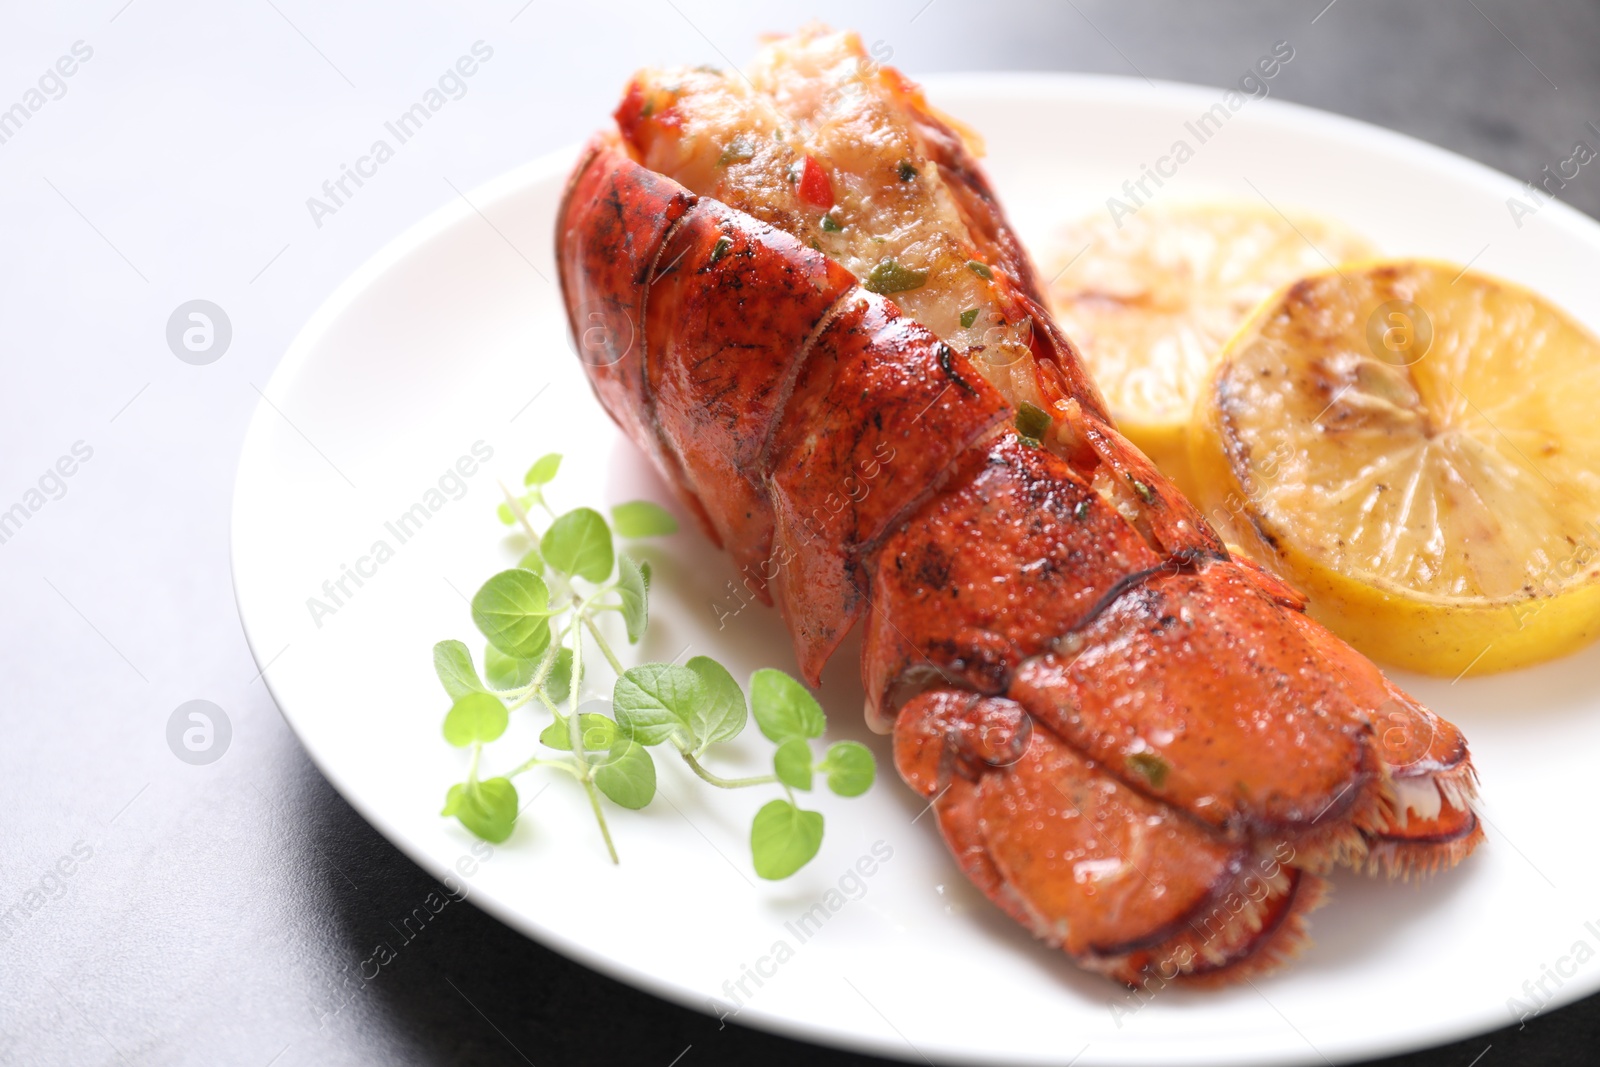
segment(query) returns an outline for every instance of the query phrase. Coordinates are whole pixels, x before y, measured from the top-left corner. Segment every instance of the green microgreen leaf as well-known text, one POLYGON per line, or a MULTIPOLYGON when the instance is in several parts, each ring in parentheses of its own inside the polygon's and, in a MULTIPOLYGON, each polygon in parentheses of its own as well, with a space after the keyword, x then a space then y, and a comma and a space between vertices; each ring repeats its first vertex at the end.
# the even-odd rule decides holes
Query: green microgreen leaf
POLYGON ((538 486, 550 483, 557 475, 562 459, 561 454, 551 453, 541 457, 529 468, 524 477, 524 485, 529 486, 538 486))
POLYGON ((1040 441, 1051 426, 1051 417, 1046 411, 1029 402, 1023 401, 1019 406, 1014 422, 1015 428, 1020 435, 1034 442, 1040 441))
POLYGON ((862 284, 868 290, 881 296, 919 288, 927 282, 929 272, 905 267, 892 258, 886 258, 876 265, 862 284))
MULTIPOLYGON (((501 522, 508 526, 515 525, 518 521, 517 516, 508 503, 502 502, 497 506, 497 514, 501 522)), ((538 492, 529 492, 516 497, 519 506, 525 514, 539 498, 538 492)))
POLYGON ((980 308, 974 307, 962 312, 959 319, 960 325, 964 328, 970 328, 976 320, 980 312, 980 308))
POLYGON ((555 663, 544 683, 544 694, 550 697, 550 704, 565 704, 566 698, 573 694, 573 687, 583 680, 581 671, 574 678, 573 671, 573 649, 564 648, 555 655, 555 663))
MULTIPOLYGON (((528 685, 536 675, 545 655, 530 659, 520 659, 507 656, 492 645, 487 645, 484 657, 486 679, 493 688, 499 690, 518 689, 528 685)), ((565 648, 559 649, 550 673, 546 677, 543 688, 548 700, 558 705, 565 701, 570 693, 572 650, 565 648)))
POLYGON ((735 135, 731 142, 724 148, 717 162, 718 166, 726 167, 731 163, 746 161, 752 158, 755 154, 755 149, 752 143, 744 134, 740 133, 735 135))
POLYGON ((620 556, 619 563, 617 589, 621 602, 622 612, 629 644, 637 643, 646 629, 648 618, 648 569, 637 564, 628 556, 620 556))
POLYGON ((543 652, 550 640, 548 589, 541 576, 520 568, 500 572, 483 585, 472 600, 472 613, 475 624, 489 641, 507 655, 521 659, 535 658, 543 652))
POLYGON ((631 809, 641 809, 648 805, 654 797, 656 788, 656 769, 651 755, 646 747, 628 738, 619 737, 611 749, 608 758, 594 769, 594 783, 604 795, 620 806, 631 809))
POLYGON ((544 690, 549 700, 554 704, 560 705, 568 700, 572 686, 582 678, 575 679, 573 675, 573 652, 569 647, 558 650, 555 662, 544 684, 544 690))
POLYGON ((453 746, 464 747, 475 742, 492 742, 502 735, 508 724, 508 711, 499 697, 485 692, 475 691, 466 694, 454 702, 444 720, 443 731, 445 739, 453 746))
MULTIPOLYGON (((582 742, 587 753, 605 752, 612 748, 621 735, 619 725, 612 719, 602 714, 580 712, 580 728, 582 732, 582 742)), ((562 751, 572 751, 568 720, 563 717, 555 720, 541 732, 539 741, 547 747, 562 751)))
POLYGON ((780 781, 793 788, 801 790, 811 790, 813 778, 812 753, 809 741, 795 736, 779 745, 774 754, 774 772, 780 781))
POLYGON ((456 640, 447 640, 436 643, 433 651, 435 671, 448 695, 455 701, 470 693, 484 691, 485 687, 479 677, 473 664, 470 652, 465 644, 456 640))
POLYGON ((826 773, 828 786, 836 794, 847 797, 859 796, 870 788, 875 778, 875 760, 870 750, 859 743, 851 741, 841 741, 830 746, 821 769, 826 773))
POLYGON ((992 280, 993 276, 992 269, 980 261, 974 260, 970 260, 964 265, 974 274, 986 280, 992 280))
POLYGON ((831 213, 822 215, 820 226, 824 232, 841 232, 843 227, 831 213))
POLYGON ((624 734, 641 744, 649 746, 662 743, 676 735, 687 740, 690 732, 690 720, 695 708, 703 702, 705 694, 699 675, 687 667, 663 663, 650 663, 627 669, 617 680, 613 692, 613 710, 624 734))
POLYGON ((696 754, 702 753, 712 744, 731 740, 741 733, 747 721, 748 711, 744 693, 732 676, 720 663, 708 657, 696 656, 687 661, 687 667, 698 677, 702 690, 702 697, 691 710, 687 722, 696 754))
MULTIPOLYGON (((650 565, 616 553, 614 534, 632 539, 676 533, 679 524, 668 510, 650 501, 630 501, 611 508, 611 522, 595 509, 580 507, 556 518, 515 567, 490 577, 472 598, 472 619, 485 637, 481 679, 468 647, 460 641, 442 641, 434 647, 435 671, 453 703, 442 724, 448 743, 472 749, 472 772, 448 792, 443 812, 486 841, 503 842, 515 831, 518 797, 508 778, 476 779, 482 746, 504 736, 511 710, 537 699, 555 718, 538 735, 543 747, 567 753, 572 749, 571 721, 558 707, 574 695, 578 643, 598 611, 621 610, 630 643, 638 643, 647 628, 650 565), (582 578, 601 587, 593 594, 572 591, 563 577, 582 578), (552 607, 546 569, 553 571, 562 602, 552 607), (550 647, 558 630, 566 647, 550 647)), ((749 698, 723 665, 699 655, 685 665, 653 662, 624 670, 614 686, 610 715, 578 709, 582 756, 528 759, 517 773, 542 765, 562 767, 621 807, 637 809, 651 804, 656 792, 656 766, 648 747, 672 741, 702 779, 726 789, 780 783, 787 790, 811 790, 820 771, 837 794, 854 797, 869 787, 876 773, 871 752, 853 741, 834 744, 821 764, 814 763, 810 742, 826 729, 824 711, 804 685, 780 670, 761 670, 751 677, 749 698), (763 734, 776 743, 772 774, 726 779, 698 763, 710 746, 737 738, 753 713, 763 734)), ((791 800, 773 800, 759 811, 751 827, 751 849, 757 872, 769 880, 788 877, 816 856, 824 832, 823 815, 797 808, 791 800)), ((533 504, 548 514, 540 488, 557 477, 563 458, 554 452, 538 459, 524 475, 525 492, 500 507, 500 518, 510 525, 533 504)), ((898 292, 924 284, 929 272, 909 270, 886 258, 867 283, 878 292, 898 292)), ((710 256, 713 263, 732 249, 732 237, 723 234, 710 256)), ((613 860, 616 855, 601 807, 594 812, 613 860)), ((609 663, 618 662, 602 634, 594 633, 609 663)), ((830 213, 823 218, 824 230, 841 229, 830 213)), ((970 327, 980 309, 962 313, 963 324, 970 327)))
POLYGON ((679 527, 676 519, 664 508, 654 502, 639 500, 616 505, 611 510, 613 524, 618 535, 630 539, 667 535, 677 532, 679 527))
POLYGON ((1127 755, 1126 762, 1128 768, 1146 780, 1152 788, 1159 789, 1163 786, 1170 769, 1168 762, 1160 755, 1154 752, 1143 751, 1127 755))
POLYGON ((497 844, 508 839, 514 828, 518 807, 517 793, 513 785, 502 776, 480 782, 472 781, 451 786, 441 814, 455 817, 470 831, 481 839, 497 844))
POLYGON ((760 809, 753 821, 751 831, 752 856, 756 873, 764 879, 779 880, 792 875, 812 859, 819 851, 824 829, 824 820, 822 814, 802 810, 785 800, 772 800, 760 809))
POLYGON ((761 732, 770 740, 781 743, 795 737, 808 738, 820 737, 825 730, 825 714, 810 692, 795 679, 780 670, 764 668, 755 672, 750 682, 750 706, 761 732))
POLYGON ((542 659, 521 659, 508 656, 489 643, 484 649, 484 673, 489 685, 498 690, 507 690, 527 686, 537 670, 542 659))
POLYGON ((610 575, 614 564, 614 549, 611 531, 604 518, 594 509, 579 507, 557 518, 541 538, 540 549, 546 563, 562 572, 597 583, 605 581, 610 575))

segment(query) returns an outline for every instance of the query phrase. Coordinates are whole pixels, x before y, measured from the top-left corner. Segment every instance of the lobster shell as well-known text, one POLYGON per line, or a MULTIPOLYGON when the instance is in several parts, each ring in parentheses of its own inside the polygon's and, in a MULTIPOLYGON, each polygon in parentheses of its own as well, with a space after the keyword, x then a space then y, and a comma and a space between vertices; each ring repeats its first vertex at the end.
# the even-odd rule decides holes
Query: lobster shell
POLYGON ((616 134, 598 136, 581 156, 558 214, 556 261, 579 355, 603 407, 650 458, 706 535, 732 553, 747 587, 783 611, 802 671, 813 684, 846 632, 865 618, 862 663, 870 723, 892 734, 897 770, 931 805, 957 864, 1000 908, 1083 966, 1132 984, 1230 981, 1268 968, 1295 950, 1325 886, 1319 874, 1340 863, 1403 875, 1455 864, 1480 840, 1470 759, 1460 732, 1392 686, 1372 664, 1307 616, 1296 592, 1228 550, 1183 496, 1114 429, 1075 351, 1043 309, 1033 274, 981 171, 941 123, 919 114, 924 144, 997 263, 996 284, 1030 317, 1039 389, 1059 419, 1059 432, 1042 444, 1013 428, 1014 409, 969 358, 791 234, 643 167, 616 134), (1106 483, 1137 489, 1133 510, 1106 483))

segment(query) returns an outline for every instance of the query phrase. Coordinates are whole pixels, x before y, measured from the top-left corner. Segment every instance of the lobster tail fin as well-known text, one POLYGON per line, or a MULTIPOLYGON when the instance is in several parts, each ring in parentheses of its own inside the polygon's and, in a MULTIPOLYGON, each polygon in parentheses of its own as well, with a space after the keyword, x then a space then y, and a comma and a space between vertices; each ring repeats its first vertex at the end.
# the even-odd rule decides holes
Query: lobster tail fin
POLYGON ((1322 881, 1288 864, 1292 851, 1260 852, 1245 843, 1228 843, 1171 808, 1144 796, 1065 744, 1013 701, 940 688, 912 698, 897 720, 894 736, 896 766, 905 780, 930 801, 950 849, 971 880, 1012 917, 1086 966, 1137 987, 1170 981, 1220 980, 1272 966, 1304 944, 1303 918, 1322 899, 1322 881))

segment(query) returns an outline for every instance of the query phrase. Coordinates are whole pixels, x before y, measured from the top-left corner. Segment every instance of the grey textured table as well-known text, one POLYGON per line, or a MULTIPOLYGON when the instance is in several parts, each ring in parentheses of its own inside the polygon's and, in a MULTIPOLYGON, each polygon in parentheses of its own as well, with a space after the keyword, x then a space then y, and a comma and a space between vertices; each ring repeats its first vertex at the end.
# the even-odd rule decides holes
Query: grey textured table
MULTIPOLYGON (((965 69, 1084 70, 1223 85, 1275 39, 1293 41, 1297 59, 1274 84, 1275 95, 1396 128, 1529 179, 1600 137, 1600 10, 1594 3, 1308 1, 1291 4, 959 3, 955 0, 723 8, 693 0, 554 7, 541 0, 445 5, 248 0, 221 6, 165 0, 96 0, 76 5, 8 5, 0 47, 0 111, 19 101, 27 114, 0 122, 0 190, 8 207, 0 290, 5 387, 0 393, 0 510, 28 501, 26 521, 0 541, 4 699, 0 753, 0 1061, 33 1064, 517 1064, 861 1061, 703 1018, 614 983, 533 944, 466 904, 449 907, 370 981, 361 964, 430 887, 426 877, 358 817, 313 768, 272 705, 244 643, 232 602, 226 541, 233 469, 246 419, 291 336, 335 285, 394 234, 450 197, 596 125, 633 67, 658 61, 709 62, 747 55, 755 33, 819 16, 883 42, 909 73, 965 69), (476 40, 495 50, 459 98, 334 215, 313 219, 304 202, 476 40), (221 304, 233 325, 229 350, 207 367, 175 360, 164 335, 173 308, 198 297, 221 304), (232 737, 221 760, 197 767, 175 759, 165 735, 174 708, 200 697, 225 709, 232 737)), ((1433 1065, 1594 1063, 1600 1003, 1592 999, 1513 1029, 1390 1062, 1433 1065)), ((1586 168, 1560 195, 1592 215, 1600 214, 1600 174, 1586 168)), ((929 993, 959 1006, 961 975, 930 976, 929 993)), ((1575 847, 1591 847, 1592 829, 1575 827, 1575 847)))

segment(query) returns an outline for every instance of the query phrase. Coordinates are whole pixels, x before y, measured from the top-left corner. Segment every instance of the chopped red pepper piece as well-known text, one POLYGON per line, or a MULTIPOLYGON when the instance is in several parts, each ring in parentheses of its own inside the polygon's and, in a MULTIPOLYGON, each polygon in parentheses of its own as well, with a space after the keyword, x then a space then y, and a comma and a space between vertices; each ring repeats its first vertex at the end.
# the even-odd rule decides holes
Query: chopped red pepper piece
POLYGON ((833 191, 828 177, 820 165, 809 155, 805 158, 799 184, 799 193, 802 200, 825 211, 831 208, 834 203, 833 191))
POLYGON ((637 79, 630 83, 623 99, 613 114, 622 137, 637 147, 639 130, 647 115, 645 111, 647 101, 643 87, 637 79))

